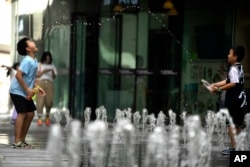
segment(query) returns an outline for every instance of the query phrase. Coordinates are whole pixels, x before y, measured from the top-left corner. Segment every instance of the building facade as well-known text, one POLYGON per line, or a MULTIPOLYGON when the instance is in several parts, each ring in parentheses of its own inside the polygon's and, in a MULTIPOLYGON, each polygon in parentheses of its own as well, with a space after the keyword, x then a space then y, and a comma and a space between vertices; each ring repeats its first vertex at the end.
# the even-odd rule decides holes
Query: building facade
MULTIPOLYGON (((94 112, 98 106, 103 106, 107 109, 109 121, 114 121, 116 108, 123 110, 131 108, 133 112, 141 111, 145 108, 156 115, 162 110, 167 116, 170 108, 179 115, 185 110, 189 114, 197 114, 204 116, 208 110, 216 111, 219 97, 208 93, 199 80, 205 79, 212 83, 225 77, 226 61, 229 49, 232 45, 241 44, 245 46, 248 54, 249 46, 249 39, 250 15, 246 8, 250 2, 242 0, 223 0, 218 4, 212 1, 184 0, 71 0, 17 0, 12 2, 13 19, 12 56, 14 61, 20 58, 15 51, 15 42, 24 36, 30 36, 39 46, 38 60, 44 50, 48 50, 52 53, 54 62, 58 69, 58 76, 55 82, 56 94, 54 101, 55 107, 64 106, 69 108, 73 117, 83 119, 85 107, 91 107, 94 112)), ((243 62, 246 75, 246 89, 250 89, 249 81, 250 68, 247 63, 250 59, 247 55, 243 62)), ((93 113, 92 118, 96 118, 93 113)))

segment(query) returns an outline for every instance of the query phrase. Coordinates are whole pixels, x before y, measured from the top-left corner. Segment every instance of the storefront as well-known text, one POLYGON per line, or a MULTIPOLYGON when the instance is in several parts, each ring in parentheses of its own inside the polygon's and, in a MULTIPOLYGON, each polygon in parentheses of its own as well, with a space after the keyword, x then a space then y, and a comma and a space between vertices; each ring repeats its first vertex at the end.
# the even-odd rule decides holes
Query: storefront
MULTIPOLYGON (((163 8, 164 0, 160 6, 160 12, 153 12, 148 9, 148 4, 140 6, 139 1, 118 1, 114 3, 105 1, 99 6, 101 7, 99 15, 89 17, 88 15, 80 14, 73 15, 73 45, 73 64, 70 66, 78 68, 72 71, 79 71, 71 79, 79 81, 74 83, 71 91, 75 100, 70 104, 79 104, 78 111, 85 106, 106 106, 108 113, 108 119, 113 120, 115 116, 115 111, 117 108, 122 110, 130 108, 134 111, 140 111, 144 108, 148 109, 149 114, 154 113, 157 115, 161 110, 167 113, 170 108, 175 111, 179 111, 180 77, 180 71, 181 51, 176 44, 175 39, 168 28, 170 21, 179 25, 171 25, 175 30, 176 35, 180 36, 182 29, 181 22, 177 23, 181 18, 181 15, 168 15, 168 10, 163 8), (84 47, 78 45, 81 40, 84 47)), ((155 11, 157 7, 153 6, 155 11)))
MULTIPOLYGON (((248 25, 246 21, 250 16, 244 12, 244 1, 240 2, 233 0, 223 0, 220 5, 209 1, 203 2, 193 0, 189 1, 179 0, 101 0, 84 1, 58 0, 48 0, 43 11, 19 15, 17 21, 19 27, 28 25, 29 29, 25 28, 14 38, 14 42, 23 35, 31 36, 40 46, 40 51, 50 50, 54 56, 54 64, 58 67, 59 75, 56 81, 55 107, 62 105, 69 108, 74 117, 82 119, 85 107, 91 107, 93 112, 100 106, 106 107, 108 112, 108 120, 112 121, 115 116, 115 110, 118 108, 122 110, 131 108, 133 112, 140 111, 144 108, 148 109, 148 112, 157 115, 161 110, 167 115, 170 108, 179 115, 183 111, 193 114, 205 115, 207 110, 217 110, 216 105, 217 96, 208 94, 199 82, 201 78, 213 82, 224 77, 225 62, 230 46, 241 42, 248 49, 246 38, 242 39, 243 34, 248 33, 248 25), (240 26, 245 26, 243 32, 240 26), (24 19, 28 18, 28 24, 24 19)), ((20 6, 16 0, 13 4, 20 11, 20 6)), ((249 74, 249 67, 244 71, 249 74)), ((247 62, 246 58, 243 63, 247 62)))

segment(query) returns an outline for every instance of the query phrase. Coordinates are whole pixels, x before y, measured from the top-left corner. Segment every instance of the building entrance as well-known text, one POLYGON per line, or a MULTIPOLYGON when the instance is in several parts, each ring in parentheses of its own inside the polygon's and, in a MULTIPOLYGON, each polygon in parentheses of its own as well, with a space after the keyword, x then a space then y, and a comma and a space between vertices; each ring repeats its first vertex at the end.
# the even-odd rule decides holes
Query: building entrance
POLYGON ((93 111, 99 106, 103 106, 107 109, 108 121, 114 121, 116 109, 125 110, 130 109, 134 112, 139 110, 140 114, 145 107, 149 113, 153 113, 157 115, 161 110, 166 113, 171 107, 175 112, 178 108, 179 84, 179 70, 176 62, 180 58, 177 56, 173 57, 170 52, 174 47, 170 38, 166 30, 155 28, 150 30, 147 19, 146 14, 130 14, 126 13, 121 15, 117 15, 111 19, 110 17, 98 17, 89 24, 89 20, 85 17, 78 17, 78 21, 74 24, 74 33, 72 39, 73 48, 71 62, 72 69, 71 85, 73 85, 70 91, 71 94, 70 101, 71 106, 75 109, 75 115, 78 117, 83 117, 83 110, 87 107, 91 107, 93 111), (147 25, 139 20, 145 19, 147 25))

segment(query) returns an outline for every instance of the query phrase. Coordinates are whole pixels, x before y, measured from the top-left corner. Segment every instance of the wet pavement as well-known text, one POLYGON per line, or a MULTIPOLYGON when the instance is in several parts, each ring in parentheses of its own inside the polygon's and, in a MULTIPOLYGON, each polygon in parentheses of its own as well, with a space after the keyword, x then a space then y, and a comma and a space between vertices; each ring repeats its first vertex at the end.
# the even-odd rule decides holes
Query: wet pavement
MULTIPOLYGON (((36 120, 35 119, 32 123, 26 139, 29 143, 33 145, 37 151, 34 154, 31 150, 31 154, 33 155, 33 159, 30 159, 30 163, 35 162, 39 162, 39 157, 41 161, 41 157, 36 155, 45 154, 46 146, 47 141, 50 127, 45 125, 41 126, 37 126, 36 124, 36 120)), ((15 152, 13 148, 12 150, 10 147, 14 140, 14 126, 10 124, 10 119, 7 117, 1 117, 1 114, 0 116, 0 166, 3 167, 12 167, 10 164, 8 165, 1 164, 1 158, 8 158, 11 154, 11 152, 15 152)), ((229 165, 229 156, 225 156, 220 154, 218 145, 215 139, 214 138, 212 143, 213 143, 210 166, 213 167, 228 167, 229 165)), ((27 155, 27 153, 30 150, 25 150, 27 155)), ((16 163, 14 166, 17 167, 16 163)), ((27 164, 24 166, 28 166, 27 164)))
MULTIPOLYGON (((38 127, 36 124, 36 121, 34 120, 31 125, 26 139, 32 145, 36 148, 40 149, 44 149, 46 146, 47 138, 48 136, 49 126, 42 126, 38 127)), ((0 144, 11 145, 14 141, 14 125, 10 124, 10 119, 8 118, 0 118, 0 144)))
MULTIPOLYGON (((14 127, 15 126, 10 123, 10 118, 6 117, 7 116, 0 115, 0 167, 35 167, 54 166, 53 163, 53 158, 50 154, 46 148, 47 147, 48 133, 49 135, 50 126, 42 125, 44 126, 37 126, 36 121, 36 119, 34 119, 31 125, 28 133, 26 139, 34 148, 35 149, 21 149, 23 148, 12 149, 11 146, 14 141, 14 127)), ((67 166, 68 158, 67 154, 63 154, 62 156, 61 154, 61 161, 63 165, 63 166, 67 166)))

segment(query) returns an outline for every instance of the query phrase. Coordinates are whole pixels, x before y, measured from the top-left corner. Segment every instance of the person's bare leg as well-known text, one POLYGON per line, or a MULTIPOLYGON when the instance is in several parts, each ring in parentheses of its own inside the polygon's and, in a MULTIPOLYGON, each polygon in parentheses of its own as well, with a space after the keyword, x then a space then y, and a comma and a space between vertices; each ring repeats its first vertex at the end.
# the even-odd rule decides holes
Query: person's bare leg
POLYGON ((25 141, 26 136, 28 131, 30 127, 30 125, 32 121, 34 116, 34 112, 27 112, 26 115, 26 117, 23 124, 22 132, 22 136, 21 140, 24 141, 25 141))
POLYGON ((22 133, 23 127, 23 126, 26 115, 25 113, 18 113, 18 114, 15 124, 15 143, 20 142, 22 140, 22 136, 23 132, 22 133))
POLYGON ((236 134, 239 135, 242 130, 241 128, 236 128, 236 134))
POLYGON ((229 128, 228 126, 228 132, 231 143, 231 147, 234 148, 236 148, 236 145, 235 136, 237 132, 236 133, 236 128, 230 126, 229 128), (234 132, 233 131, 235 131, 235 135, 234 132))

